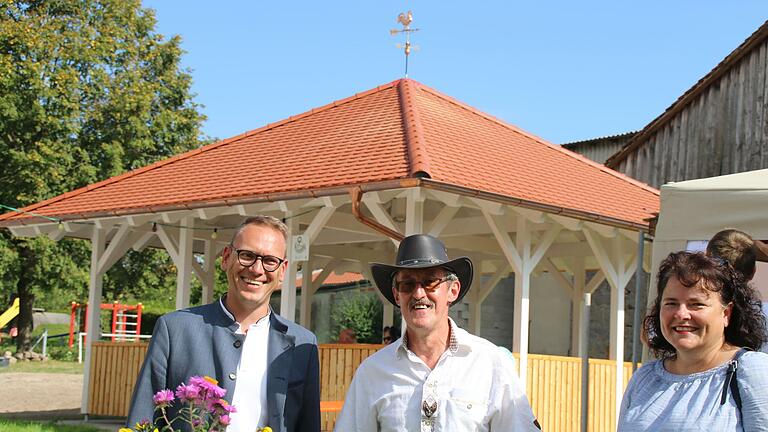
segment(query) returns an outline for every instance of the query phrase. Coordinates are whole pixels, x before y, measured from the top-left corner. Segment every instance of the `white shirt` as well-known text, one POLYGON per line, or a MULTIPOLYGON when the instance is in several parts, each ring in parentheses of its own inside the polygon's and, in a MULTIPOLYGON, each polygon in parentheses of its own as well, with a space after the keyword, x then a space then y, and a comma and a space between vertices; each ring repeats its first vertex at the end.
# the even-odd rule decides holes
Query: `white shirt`
POLYGON ((514 359, 504 350, 488 341, 462 330, 449 318, 451 329, 451 343, 432 370, 416 355, 408 349, 405 337, 370 356, 358 368, 348 391, 342 411, 336 421, 335 432, 403 431, 465 432, 470 431, 538 431, 531 408, 515 372, 514 359), (425 415, 424 404, 437 407, 430 418, 425 415))
MULTIPOLYGON (((267 398, 268 341, 270 326, 269 313, 256 323, 249 326, 246 334, 241 327, 236 333, 246 335, 236 373, 237 377, 232 402, 237 411, 231 415, 231 423, 227 428, 227 432, 253 432, 259 427, 265 427, 268 419, 267 398)), ((222 303, 222 307, 230 317, 232 316, 222 303)))

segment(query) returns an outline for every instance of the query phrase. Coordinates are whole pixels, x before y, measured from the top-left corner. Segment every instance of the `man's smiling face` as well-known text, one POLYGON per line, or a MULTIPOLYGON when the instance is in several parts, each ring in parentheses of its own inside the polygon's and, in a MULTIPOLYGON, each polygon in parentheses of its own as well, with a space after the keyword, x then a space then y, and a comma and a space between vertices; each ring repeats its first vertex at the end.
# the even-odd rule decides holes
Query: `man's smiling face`
POLYGON ((456 300, 460 291, 460 283, 456 280, 445 279, 449 272, 439 266, 425 269, 408 269, 399 271, 394 278, 393 294, 397 303, 400 307, 402 315, 407 324, 408 328, 421 333, 429 333, 441 325, 447 325, 448 313, 451 303, 456 300))
POLYGON ((285 241, 281 232, 269 226, 252 224, 245 227, 234 240, 232 245, 225 249, 222 258, 221 266, 227 275, 228 285, 228 298, 227 305, 231 306, 239 312, 250 312, 261 309, 266 314, 272 292, 282 283, 287 262, 282 262, 275 271, 265 271, 262 259, 257 259, 253 265, 246 267, 239 262, 236 250, 247 250, 261 256, 271 255, 281 259, 285 257, 286 247, 285 241))

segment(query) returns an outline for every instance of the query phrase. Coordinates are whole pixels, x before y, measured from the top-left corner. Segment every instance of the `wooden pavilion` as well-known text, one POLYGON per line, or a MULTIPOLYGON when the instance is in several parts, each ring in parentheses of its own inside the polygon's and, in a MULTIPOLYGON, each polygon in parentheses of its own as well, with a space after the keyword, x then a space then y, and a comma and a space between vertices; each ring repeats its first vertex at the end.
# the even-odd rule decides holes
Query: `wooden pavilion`
MULTIPOLYGON (((298 322, 309 323, 311 294, 331 272, 357 271, 369 278, 369 262, 391 262, 401 236, 427 232, 444 240, 452 256, 468 255, 480 270, 467 297, 471 307, 470 331, 479 332, 482 303, 500 280, 514 273, 513 351, 519 354, 520 375, 527 376, 529 303, 532 272, 550 272, 563 287, 579 312, 583 294, 591 292, 605 279, 611 286, 610 357, 616 361, 615 394, 623 392, 624 289, 637 267, 638 241, 648 229, 647 219, 660 210, 658 191, 479 111, 415 81, 402 79, 212 144, 0 216, 0 224, 17 236, 77 237, 92 241, 89 303, 101 304, 102 275, 130 249, 165 248, 178 268, 176 308, 188 307, 193 274, 202 281, 204 303, 212 300, 216 256, 229 241, 234 227, 247 215, 268 214, 285 219, 292 236, 299 236, 310 245, 306 261, 298 262, 290 249, 288 273, 282 288, 280 314, 295 321, 297 301, 301 304, 298 322), (323 269, 314 280, 304 280, 301 298, 295 294, 298 265, 304 275, 323 269)), ((87 337, 83 410, 87 407, 91 345, 98 337, 87 337)), ((95 314, 89 318, 88 335, 101 334, 95 314)), ((385 302, 385 325, 391 324, 392 308, 385 302)), ((576 313, 572 327, 578 330, 580 315, 576 313)), ((578 332, 574 330, 574 346, 578 347, 578 332)))

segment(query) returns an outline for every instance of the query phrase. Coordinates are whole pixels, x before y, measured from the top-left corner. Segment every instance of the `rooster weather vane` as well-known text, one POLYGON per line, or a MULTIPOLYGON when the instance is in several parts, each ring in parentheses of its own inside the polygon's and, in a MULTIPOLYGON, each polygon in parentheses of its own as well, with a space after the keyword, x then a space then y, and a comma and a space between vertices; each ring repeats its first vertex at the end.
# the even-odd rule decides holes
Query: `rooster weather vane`
POLYGON ((396 47, 404 49, 405 59, 405 78, 408 78, 408 59, 412 49, 418 50, 418 46, 412 46, 410 42, 410 33, 420 30, 417 28, 411 28, 410 25, 413 19, 412 12, 408 11, 407 13, 400 13, 397 18, 397 22, 403 26, 402 30, 394 29, 390 30, 390 35, 395 36, 399 33, 405 33, 405 44, 397 44, 396 47))

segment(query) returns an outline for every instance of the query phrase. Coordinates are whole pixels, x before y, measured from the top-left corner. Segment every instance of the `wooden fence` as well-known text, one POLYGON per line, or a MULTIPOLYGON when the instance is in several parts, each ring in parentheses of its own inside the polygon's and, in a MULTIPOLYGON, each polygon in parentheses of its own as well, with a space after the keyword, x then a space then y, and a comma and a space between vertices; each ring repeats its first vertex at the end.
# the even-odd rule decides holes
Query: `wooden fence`
MULTIPOLYGON (((527 377, 528 397, 534 412, 545 431, 578 431, 580 426, 581 400, 581 358, 529 354, 527 377)), ((130 400, 137 375, 146 351, 147 343, 122 343, 100 342, 93 345, 93 351, 88 410, 89 414, 111 416, 127 416, 130 400)), ((378 350, 383 345, 355 344, 325 344, 319 346, 321 398, 323 409, 321 415, 323 431, 332 431, 340 404, 334 402, 342 401, 356 369, 363 360, 378 350)), ((589 432, 609 432, 614 430, 615 418, 615 362, 608 360, 590 359, 589 394, 589 432)), ((624 384, 625 388, 632 372, 631 363, 624 363, 624 384)))
POLYGON ((88 413, 97 415, 121 417, 127 417, 132 395, 141 365, 146 354, 148 344, 143 342, 94 342, 92 348, 90 379, 89 384, 88 413))
MULTIPOLYGON (((528 354, 527 383, 528 397, 535 415, 545 431, 579 431, 581 420, 581 358, 528 354)), ((613 431, 616 420, 615 405, 616 401, 615 388, 615 362, 609 360, 589 359, 588 432, 606 432, 613 431)), ((632 372, 631 362, 624 363, 623 384, 625 389, 632 372)))
MULTIPOLYGON (((320 373, 321 401, 343 401, 347 390, 352 380, 354 373, 361 362, 376 351, 383 347, 383 345, 371 344, 321 344, 319 348, 320 366, 320 373)), ((321 412, 321 431, 332 431, 338 411, 321 412)))

